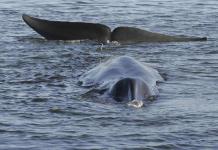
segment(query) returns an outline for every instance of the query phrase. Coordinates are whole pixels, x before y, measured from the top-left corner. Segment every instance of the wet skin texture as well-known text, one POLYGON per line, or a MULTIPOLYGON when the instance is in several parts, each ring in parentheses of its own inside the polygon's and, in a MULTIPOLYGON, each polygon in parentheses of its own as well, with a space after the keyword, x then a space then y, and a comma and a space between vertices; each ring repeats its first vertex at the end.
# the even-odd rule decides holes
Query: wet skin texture
POLYGON ((86 72, 80 79, 82 86, 91 88, 91 90, 96 89, 93 91, 100 91, 100 93, 107 93, 115 100, 119 102, 125 101, 140 100, 145 100, 151 96, 154 96, 158 94, 156 87, 156 83, 163 80, 159 73, 154 69, 138 61, 131 57, 125 56, 121 56, 116 58, 113 58, 105 62, 100 64, 92 69, 86 72))

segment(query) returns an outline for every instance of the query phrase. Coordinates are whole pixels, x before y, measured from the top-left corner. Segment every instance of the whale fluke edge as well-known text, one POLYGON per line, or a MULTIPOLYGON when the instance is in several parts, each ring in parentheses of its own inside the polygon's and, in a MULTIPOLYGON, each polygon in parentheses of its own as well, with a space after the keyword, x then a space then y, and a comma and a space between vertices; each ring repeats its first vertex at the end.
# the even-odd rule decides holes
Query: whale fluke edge
POLYGON ((148 31, 137 28, 131 27, 119 27, 115 28, 112 32, 111 30, 108 26, 101 24, 97 23, 75 22, 53 21, 46 20, 33 17, 29 16, 30 15, 23 14, 22 17, 25 23, 38 33, 45 38, 49 40, 91 40, 99 42, 104 44, 112 41, 116 41, 122 44, 128 43, 147 42, 176 42, 199 41, 206 41, 208 37, 200 37, 172 36, 148 31))

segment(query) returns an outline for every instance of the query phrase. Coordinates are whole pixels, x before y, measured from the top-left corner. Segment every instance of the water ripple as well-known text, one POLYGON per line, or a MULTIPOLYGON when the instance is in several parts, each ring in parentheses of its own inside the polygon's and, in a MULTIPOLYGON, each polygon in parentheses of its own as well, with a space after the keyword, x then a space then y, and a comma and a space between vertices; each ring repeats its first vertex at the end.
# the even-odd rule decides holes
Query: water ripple
POLYGON ((146 1, 134 0, 118 1, 78 0, 74 1, 66 0, 43 1, 33 0, 26 2, 20 2, 13 0, 1 0, 0 5, 1 32, 0 43, 0 139, 0 149, 58 149, 168 149, 218 149, 217 128, 218 124, 217 97, 217 83, 218 71, 217 50, 218 32, 217 23, 218 13, 217 0, 195 1, 150 0, 146 1), (162 76, 166 78, 165 82, 159 84, 160 94, 158 98, 141 109, 132 109, 123 104, 119 104, 99 95, 85 97, 81 95, 87 91, 78 85, 78 79, 83 73, 111 57, 128 55, 148 64, 161 72, 162 76), (63 41, 50 41, 46 40, 32 30, 23 22, 21 17, 23 13, 50 20, 95 22, 107 25, 113 29, 119 26, 132 26, 156 32, 175 35, 208 36, 208 42, 168 43, 142 43, 130 45, 123 45, 109 44, 100 49, 101 45, 88 41, 67 42, 63 41))

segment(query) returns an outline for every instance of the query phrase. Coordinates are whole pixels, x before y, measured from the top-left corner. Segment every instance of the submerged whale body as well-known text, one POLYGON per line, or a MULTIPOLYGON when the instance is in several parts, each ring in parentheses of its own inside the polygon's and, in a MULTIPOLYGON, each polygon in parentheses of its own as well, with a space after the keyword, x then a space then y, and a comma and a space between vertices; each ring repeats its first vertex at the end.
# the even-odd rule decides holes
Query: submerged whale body
POLYGON ((135 100, 139 100, 140 102, 147 99, 152 96, 157 96, 158 92, 156 83, 163 80, 158 71, 146 65, 141 63, 130 57, 126 56, 122 56, 114 59, 111 59, 101 64, 90 70, 80 77, 81 86, 98 89, 95 91, 104 91, 117 102, 124 102, 122 101, 131 102, 135 102, 135 100))
POLYGON ((111 33, 111 29, 107 26, 102 24, 95 23, 75 22, 70 22, 52 21, 36 18, 29 16, 24 14, 22 17, 26 24, 27 24, 34 30, 42 36, 49 40, 93 40, 102 43, 107 43, 112 41, 116 41, 122 44, 123 43, 150 42, 176 42, 199 41, 204 41, 208 39, 205 37, 193 37, 177 36, 173 36, 157 33, 151 32, 144 30, 132 27, 119 27, 115 28, 111 33))

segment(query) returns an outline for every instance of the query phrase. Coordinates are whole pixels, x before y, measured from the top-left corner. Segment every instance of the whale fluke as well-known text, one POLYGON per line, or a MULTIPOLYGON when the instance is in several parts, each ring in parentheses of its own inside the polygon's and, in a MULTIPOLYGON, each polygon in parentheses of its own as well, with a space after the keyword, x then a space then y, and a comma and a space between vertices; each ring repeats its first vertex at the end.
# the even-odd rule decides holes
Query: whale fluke
POLYGON ((49 40, 93 40, 99 42, 105 43, 110 40, 110 32, 111 34, 110 28, 104 25, 100 24, 91 23, 77 22, 70 22, 50 21, 31 17, 25 14, 23 14, 22 17, 23 19, 31 28, 44 37, 49 40))
POLYGON ((199 41, 206 41, 207 39, 206 37, 200 38, 202 37, 194 37, 176 36, 172 36, 148 31, 137 28, 131 27, 119 27, 115 28, 111 33, 111 29, 107 26, 102 24, 95 23, 75 22, 70 22, 52 21, 41 19, 36 18, 23 14, 22 17, 23 19, 31 28, 44 37, 49 40, 93 40, 104 44, 109 42, 110 41, 116 41, 122 44, 128 43, 147 42, 176 42, 199 41))

